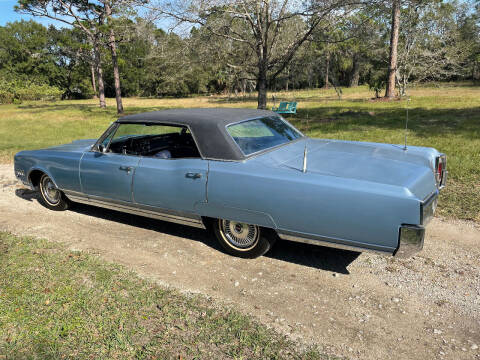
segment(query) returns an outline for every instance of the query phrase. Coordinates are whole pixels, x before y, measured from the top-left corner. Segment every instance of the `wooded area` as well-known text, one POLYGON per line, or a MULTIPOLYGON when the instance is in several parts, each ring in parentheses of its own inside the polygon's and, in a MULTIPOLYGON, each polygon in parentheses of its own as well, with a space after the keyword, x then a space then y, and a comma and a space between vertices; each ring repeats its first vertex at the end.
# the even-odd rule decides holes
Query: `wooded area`
POLYGON ((117 0, 18 0, 16 12, 54 19, 65 27, 50 25, 48 28, 34 21, 17 21, 0 27, 0 103, 40 99, 72 99, 98 97, 100 107, 105 107, 105 97, 116 97, 117 113, 123 113, 122 96, 158 97, 218 93, 246 93, 258 91, 258 108, 266 108, 267 91, 325 87, 351 87, 366 83, 379 98, 385 90, 385 98, 404 95, 410 82, 472 80, 480 80, 480 6, 476 1, 400 0, 318 0, 305 1, 283 0, 175 0, 171 1, 117 0))

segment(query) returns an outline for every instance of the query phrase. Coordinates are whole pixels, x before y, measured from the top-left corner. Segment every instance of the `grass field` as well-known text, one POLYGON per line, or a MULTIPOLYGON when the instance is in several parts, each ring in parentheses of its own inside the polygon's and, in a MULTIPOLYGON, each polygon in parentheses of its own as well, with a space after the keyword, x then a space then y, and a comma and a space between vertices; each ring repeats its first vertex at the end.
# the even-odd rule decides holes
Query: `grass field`
POLYGON ((85 253, 68 251, 59 244, 30 238, 19 238, 0 231, 0 359, 193 359, 197 358, 226 359, 327 359, 314 349, 299 350, 297 345, 279 334, 260 325, 249 317, 226 308, 214 305, 204 297, 183 295, 175 291, 159 287, 148 281, 140 279, 120 266, 107 263, 85 253))
MULTIPOLYGON (((275 94, 278 100, 296 100, 298 104, 298 115, 288 119, 306 134, 313 137, 393 143, 403 143, 406 109, 409 108, 408 144, 434 147, 448 155, 449 184, 441 196, 439 211, 442 216, 480 221, 480 87, 466 84, 447 84, 440 86, 422 86, 410 90, 411 101, 371 102, 372 93, 364 87, 343 90, 343 97, 339 99, 334 90, 309 90, 275 94)), ((22 149, 33 149, 67 142, 81 138, 97 138, 110 122, 116 119, 114 99, 108 99, 108 110, 97 109, 95 100, 57 102, 53 103, 37 102, 0 106, 0 161, 11 162, 13 154, 22 149)), ((175 107, 256 107, 255 98, 229 98, 221 96, 208 96, 183 99, 123 99, 127 114, 175 107)))

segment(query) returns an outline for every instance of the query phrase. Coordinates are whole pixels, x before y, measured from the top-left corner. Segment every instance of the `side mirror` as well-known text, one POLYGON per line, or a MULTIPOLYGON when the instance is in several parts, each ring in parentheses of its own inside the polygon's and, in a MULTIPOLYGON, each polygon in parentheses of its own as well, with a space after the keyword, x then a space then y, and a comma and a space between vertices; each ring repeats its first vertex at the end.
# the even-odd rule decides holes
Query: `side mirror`
POLYGON ((103 144, 99 144, 98 146, 98 150, 102 153, 106 153, 107 149, 103 144))

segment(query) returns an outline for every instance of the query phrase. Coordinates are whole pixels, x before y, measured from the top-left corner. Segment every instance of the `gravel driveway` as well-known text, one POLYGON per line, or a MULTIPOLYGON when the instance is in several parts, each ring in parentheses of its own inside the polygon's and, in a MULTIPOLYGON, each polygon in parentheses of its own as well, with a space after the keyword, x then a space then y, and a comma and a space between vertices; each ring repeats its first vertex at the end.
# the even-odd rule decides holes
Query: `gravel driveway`
POLYGON ((472 223, 434 219, 429 227, 424 250, 413 258, 401 260, 374 254, 352 252, 279 241, 271 253, 254 260, 237 259, 222 253, 213 238, 205 231, 83 205, 79 205, 67 212, 50 212, 37 202, 36 195, 15 180, 12 165, 0 165, 0 228, 19 235, 30 235, 64 243, 73 249, 86 250, 98 254, 104 258, 130 267, 143 276, 184 291, 200 293, 254 315, 261 321, 307 344, 316 344, 325 352, 353 359, 480 359, 480 227, 472 223))

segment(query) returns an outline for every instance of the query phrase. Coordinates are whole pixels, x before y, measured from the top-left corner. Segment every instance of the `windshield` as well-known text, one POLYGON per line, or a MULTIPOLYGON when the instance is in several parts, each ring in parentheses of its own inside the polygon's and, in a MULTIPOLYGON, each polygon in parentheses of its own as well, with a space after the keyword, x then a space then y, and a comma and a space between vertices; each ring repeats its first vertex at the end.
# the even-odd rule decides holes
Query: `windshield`
POLYGON ((246 156, 272 147, 287 143, 303 136, 301 133, 292 126, 278 117, 272 116, 245 121, 237 124, 228 125, 227 130, 246 156))

